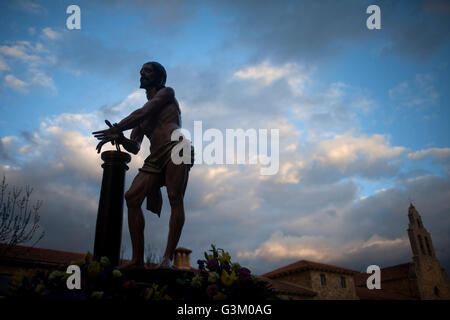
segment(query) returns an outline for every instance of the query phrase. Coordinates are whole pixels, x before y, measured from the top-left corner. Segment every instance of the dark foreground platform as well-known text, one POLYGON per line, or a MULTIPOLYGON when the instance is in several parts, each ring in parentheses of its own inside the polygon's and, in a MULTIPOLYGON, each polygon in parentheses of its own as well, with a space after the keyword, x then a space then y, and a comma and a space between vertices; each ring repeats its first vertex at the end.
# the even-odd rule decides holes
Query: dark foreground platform
POLYGON ((136 281, 136 285, 141 287, 151 287, 152 284, 157 284, 159 287, 168 286, 168 294, 173 297, 182 297, 186 288, 186 282, 189 282, 195 275, 193 271, 189 270, 167 268, 143 269, 123 270, 121 272, 127 279, 136 281))

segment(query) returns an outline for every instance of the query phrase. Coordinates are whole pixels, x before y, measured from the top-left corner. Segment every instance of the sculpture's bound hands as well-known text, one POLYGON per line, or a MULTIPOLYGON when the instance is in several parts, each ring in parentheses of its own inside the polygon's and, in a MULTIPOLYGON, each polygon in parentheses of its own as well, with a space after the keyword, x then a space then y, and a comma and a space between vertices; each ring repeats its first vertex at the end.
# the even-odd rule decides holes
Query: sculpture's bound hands
POLYGON ((104 144, 105 144, 111 141, 112 145, 116 144, 117 148, 125 138, 120 128, 117 124, 111 125, 111 123, 107 120, 105 120, 105 123, 110 127, 107 129, 94 132, 93 131, 94 136, 99 140, 101 140, 96 147, 97 152, 100 153, 102 148, 104 144))

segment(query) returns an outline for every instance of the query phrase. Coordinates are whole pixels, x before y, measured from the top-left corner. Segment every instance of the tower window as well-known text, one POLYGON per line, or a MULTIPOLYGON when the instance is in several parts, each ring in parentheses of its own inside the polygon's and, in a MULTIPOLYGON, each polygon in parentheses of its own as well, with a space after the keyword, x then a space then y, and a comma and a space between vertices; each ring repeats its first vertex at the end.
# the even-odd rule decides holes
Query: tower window
POLYGON ((429 244, 428 238, 426 236, 425 238, 425 242, 427 249, 429 255, 432 256, 432 253, 431 248, 429 244))
POLYGON ((346 281, 345 277, 341 277, 341 286, 342 288, 346 288, 346 281))
POLYGON ((422 254, 426 254, 426 252, 425 252, 421 236, 419 235, 418 234, 418 239, 422 254))
POLYGON ((435 296, 439 297, 440 296, 440 292, 438 287, 436 285, 434 288, 434 292, 435 296))
POLYGON ((325 274, 320 274, 321 285, 324 287, 326 286, 326 278, 325 274))

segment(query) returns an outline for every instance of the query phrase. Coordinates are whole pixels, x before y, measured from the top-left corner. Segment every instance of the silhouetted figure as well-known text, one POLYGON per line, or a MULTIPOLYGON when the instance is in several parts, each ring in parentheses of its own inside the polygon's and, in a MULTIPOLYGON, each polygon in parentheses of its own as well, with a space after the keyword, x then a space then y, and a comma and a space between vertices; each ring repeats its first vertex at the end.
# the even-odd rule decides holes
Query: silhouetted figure
POLYGON ((141 108, 133 112, 117 124, 111 125, 107 122, 111 128, 93 133, 101 142, 96 146, 99 153, 104 144, 109 142, 120 144, 128 151, 134 154, 138 154, 144 135, 151 141, 150 154, 146 159, 142 168, 134 179, 130 188, 125 194, 126 203, 128 208, 128 222, 132 245, 132 261, 123 268, 142 268, 144 264, 144 230, 145 222, 141 208, 143 201, 147 196, 147 209, 159 215, 162 207, 161 187, 166 186, 171 209, 171 213, 167 246, 160 267, 170 267, 170 263, 181 234, 185 219, 183 199, 188 180, 189 171, 193 163, 193 150, 191 146, 191 164, 182 163, 176 166, 171 159, 171 151, 179 141, 171 141, 172 132, 181 127, 181 113, 173 88, 165 87, 166 77, 166 72, 163 66, 156 62, 148 62, 143 65, 141 70, 140 87, 146 90, 148 102, 141 108), (130 139, 125 138, 122 132, 132 128, 130 139))

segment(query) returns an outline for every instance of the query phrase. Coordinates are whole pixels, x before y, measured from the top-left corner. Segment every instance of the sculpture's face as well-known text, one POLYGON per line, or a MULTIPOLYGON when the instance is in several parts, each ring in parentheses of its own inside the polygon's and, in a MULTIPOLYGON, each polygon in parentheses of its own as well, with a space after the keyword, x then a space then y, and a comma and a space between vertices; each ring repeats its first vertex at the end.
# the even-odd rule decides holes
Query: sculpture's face
POLYGON ((158 82, 158 75, 154 68, 152 64, 144 64, 140 72, 141 76, 140 81, 140 88, 144 88, 147 89, 156 86, 158 82))

